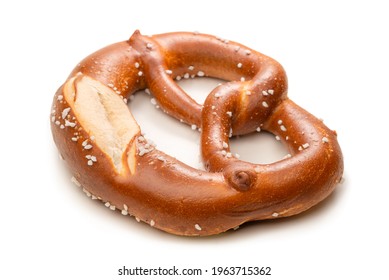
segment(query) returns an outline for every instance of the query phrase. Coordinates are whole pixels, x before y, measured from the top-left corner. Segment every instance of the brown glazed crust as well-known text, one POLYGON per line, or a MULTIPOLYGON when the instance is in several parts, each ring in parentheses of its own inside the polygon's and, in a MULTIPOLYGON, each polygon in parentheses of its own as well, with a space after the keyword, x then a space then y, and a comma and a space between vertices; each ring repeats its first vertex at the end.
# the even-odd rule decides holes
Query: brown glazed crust
POLYGON ((103 202, 109 208, 118 210, 154 227, 178 235, 209 235, 221 233, 249 221, 278 218, 294 215, 306 210, 323 200, 333 191, 343 172, 343 159, 335 132, 327 128, 322 122, 287 98, 287 78, 281 65, 272 59, 240 44, 208 35, 184 32, 145 36, 136 31, 129 40, 106 47, 87 57, 73 70, 68 79, 58 90, 53 101, 51 124, 54 141, 77 181, 88 195, 103 202), (122 111, 127 99, 134 93, 145 88, 149 89, 162 109, 173 117, 201 129, 201 152, 207 172, 192 168, 158 150, 142 136, 139 127, 129 112, 122 111), (284 159, 271 164, 253 164, 239 160, 230 154, 229 139, 232 135, 243 135, 257 130, 270 131, 287 146, 291 154, 284 159), (209 95, 203 105, 198 104, 176 84, 175 80, 196 76, 216 77, 230 81, 215 88, 209 95), (119 120, 124 118, 129 120, 122 126, 119 120))

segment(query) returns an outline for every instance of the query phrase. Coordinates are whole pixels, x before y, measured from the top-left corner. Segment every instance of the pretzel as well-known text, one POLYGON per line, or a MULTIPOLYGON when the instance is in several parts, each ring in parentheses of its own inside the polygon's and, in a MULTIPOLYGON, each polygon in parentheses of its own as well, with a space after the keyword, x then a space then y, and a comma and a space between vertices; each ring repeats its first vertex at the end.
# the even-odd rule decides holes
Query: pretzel
POLYGON ((335 131, 330 130, 318 119, 291 101, 287 96, 287 77, 281 65, 271 58, 238 43, 203 34, 183 32, 144 36, 137 30, 128 40, 108 46, 90 55, 78 64, 56 94, 52 104, 51 125, 54 141, 74 176, 72 180, 90 197, 101 201, 110 209, 120 211, 163 231, 179 235, 211 235, 235 229, 245 222, 291 216, 307 210, 327 197, 339 182, 343 172, 343 159, 335 131), (206 170, 195 169, 158 150, 154 144, 144 136, 128 108, 127 101, 135 92, 146 89, 152 93, 155 103, 171 116, 201 131, 201 153, 206 170), (246 134, 262 130, 271 131, 291 152, 283 159, 270 164, 254 164, 240 160, 231 154, 229 139, 233 136, 246 134), (203 105, 197 103, 177 85, 176 80, 203 76, 219 78, 229 81, 216 87, 208 96, 203 105))

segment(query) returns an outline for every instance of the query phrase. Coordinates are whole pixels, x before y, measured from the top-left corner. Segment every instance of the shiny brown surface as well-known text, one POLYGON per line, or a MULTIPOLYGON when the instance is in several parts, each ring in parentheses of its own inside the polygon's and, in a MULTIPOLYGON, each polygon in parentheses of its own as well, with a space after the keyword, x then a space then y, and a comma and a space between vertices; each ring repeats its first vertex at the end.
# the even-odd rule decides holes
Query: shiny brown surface
POLYGON ((286 74, 280 64, 268 57, 237 43, 219 39, 213 36, 193 33, 169 33, 148 37, 136 32, 129 40, 109 46, 87 57, 73 70, 64 86, 59 89, 54 97, 52 119, 52 130, 55 143, 75 176, 87 192, 96 198, 159 229, 178 235, 209 235, 223 232, 249 221, 290 216, 308 209, 323 200, 333 191, 343 172, 343 157, 334 132, 326 127, 322 122, 288 99, 286 74), (194 169, 159 151, 140 136, 140 131, 132 131, 135 135, 122 157, 125 172, 117 172, 105 148, 98 145, 91 128, 79 119, 80 114, 74 106, 77 94, 71 99, 73 88, 81 88, 80 80, 90 78, 97 81, 124 99, 139 90, 148 88, 164 111, 177 119, 201 129, 201 152, 207 171, 194 169), (263 165, 240 161, 229 153, 229 139, 231 135, 241 135, 255 131, 259 128, 272 132, 287 146, 291 156, 275 163, 263 165), (211 92, 203 105, 198 104, 179 87, 174 81, 188 75, 215 77, 231 81, 219 86, 211 92), (132 159, 136 163, 132 173, 128 164, 132 159), (130 153, 131 147, 136 147, 134 153, 130 153))

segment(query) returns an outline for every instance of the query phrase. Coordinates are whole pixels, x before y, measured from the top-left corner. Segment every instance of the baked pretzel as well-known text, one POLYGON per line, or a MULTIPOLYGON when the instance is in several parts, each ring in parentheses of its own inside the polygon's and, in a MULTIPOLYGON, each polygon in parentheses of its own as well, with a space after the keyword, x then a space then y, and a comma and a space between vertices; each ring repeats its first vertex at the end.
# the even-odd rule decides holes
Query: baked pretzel
POLYGON ((238 43, 199 33, 170 33, 144 37, 137 30, 128 40, 108 46, 88 56, 74 69, 67 80, 59 89, 54 97, 51 119, 51 127, 55 143, 74 175, 73 182, 82 187, 88 196, 100 200, 112 210, 119 210, 124 215, 131 215, 153 227, 178 235, 211 235, 227 231, 249 221, 278 218, 294 215, 308 209, 324 199, 333 191, 343 172, 343 159, 335 132, 327 128, 322 122, 287 98, 287 78, 282 66, 273 59, 238 43), (136 92, 147 88, 154 97, 155 103, 171 116, 201 130, 201 153, 206 171, 193 168, 158 150, 153 143, 145 138, 126 104, 129 97, 136 92), (245 134, 261 130, 269 131, 287 146, 290 152, 286 158, 271 164, 253 164, 234 157, 230 150, 229 140, 231 136, 245 134), (216 87, 208 96, 203 105, 197 103, 176 84, 175 80, 202 76, 219 78, 230 81, 216 87))

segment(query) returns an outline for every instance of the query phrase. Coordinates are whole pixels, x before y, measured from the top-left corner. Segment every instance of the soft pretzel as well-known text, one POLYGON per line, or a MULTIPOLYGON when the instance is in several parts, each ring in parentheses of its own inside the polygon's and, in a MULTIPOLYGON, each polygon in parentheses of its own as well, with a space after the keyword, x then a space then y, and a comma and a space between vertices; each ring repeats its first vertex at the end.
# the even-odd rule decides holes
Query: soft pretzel
POLYGON ((199 33, 170 33, 144 37, 137 30, 128 40, 108 46, 92 54, 79 63, 55 95, 51 115, 51 127, 55 143, 74 175, 73 181, 82 187, 89 197, 100 200, 108 207, 147 223, 151 226, 178 235, 211 235, 229 230, 249 221, 286 217, 297 214, 310 208, 324 199, 333 191, 343 172, 343 159, 335 132, 329 129, 318 119, 287 98, 287 78, 282 66, 273 59, 238 43, 199 33), (201 153, 206 171, 193 168, 158 150, 154 144, 143 136, 139 126, 126 105, 128 98, 137 91, 148 89, 160 107, 171 116, 201 130, 201 153), (269 131, 285 144, 290 152, 286 158, 270 164, 254 164, 237 159, 231 154, 229 142, 231 136, 245 134, 261 130, 269 131), (219 78, 229 81, 215 88, 208 96, 203 105, 197 103, 176 84, 175 80, 202 76, 219 78))

